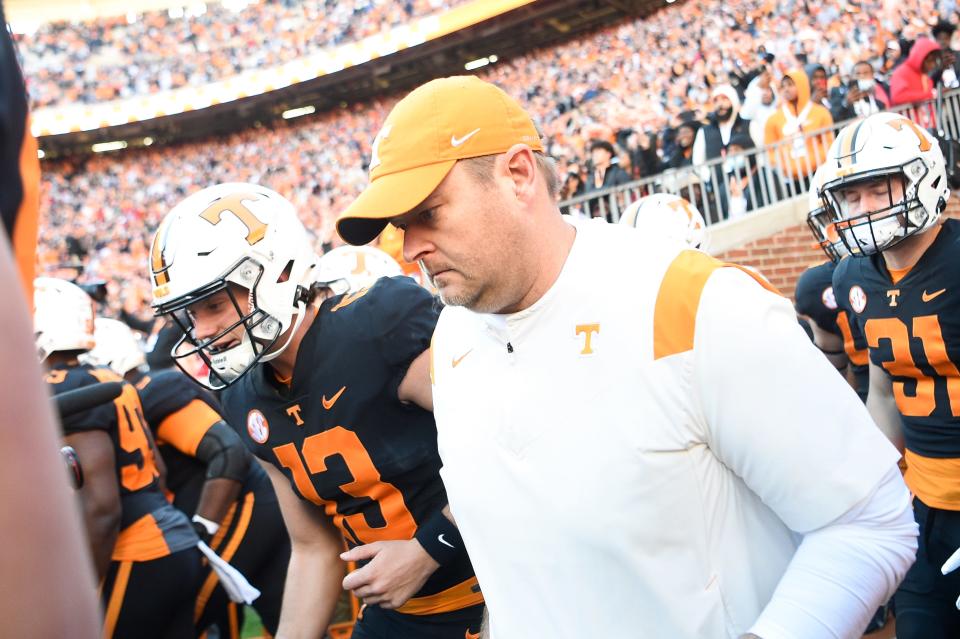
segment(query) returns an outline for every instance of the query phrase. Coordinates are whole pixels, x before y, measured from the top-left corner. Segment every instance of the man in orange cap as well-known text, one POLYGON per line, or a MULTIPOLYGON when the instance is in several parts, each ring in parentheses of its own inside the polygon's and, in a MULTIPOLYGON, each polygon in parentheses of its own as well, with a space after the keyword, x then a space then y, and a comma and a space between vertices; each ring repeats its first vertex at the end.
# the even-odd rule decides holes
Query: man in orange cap
POLYGON ((894 449, 878 431, 859 399, 799 329, 791 304, 754 276, 653 232, 560 216, 556 201, 557 178, 529 115, 498 87, 472 77, 451 77, 428 82, 397 103, 374 142, 369 186, 338 219, 338 231, 348 243, 371 242, 389 222, 404 230, 404 259, 420 262, 446 305, 431 344, 433 399, 444 480, 452 509, 488 604, 493 639, 642 635, 677 638, 733 636, 853 636, 861 632, 878 605, 889 597, 915 557, 916 530, 894 449))

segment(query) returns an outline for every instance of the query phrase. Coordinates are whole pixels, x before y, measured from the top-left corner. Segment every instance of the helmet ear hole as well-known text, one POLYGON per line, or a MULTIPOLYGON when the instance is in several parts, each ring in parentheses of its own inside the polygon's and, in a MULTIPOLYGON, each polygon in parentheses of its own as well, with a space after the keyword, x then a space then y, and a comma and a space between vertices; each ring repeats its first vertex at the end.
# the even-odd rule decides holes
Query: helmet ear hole
POLYGON ((944 212, 947 207, 947 203, 945 198, 941 196, 938 200, 937 208, 937 212, 940 213, 944 212))
POLYGON ((294 265, 294 260, 290 259, 278 277, 277 282, 279 284, 288 281, 294 265))

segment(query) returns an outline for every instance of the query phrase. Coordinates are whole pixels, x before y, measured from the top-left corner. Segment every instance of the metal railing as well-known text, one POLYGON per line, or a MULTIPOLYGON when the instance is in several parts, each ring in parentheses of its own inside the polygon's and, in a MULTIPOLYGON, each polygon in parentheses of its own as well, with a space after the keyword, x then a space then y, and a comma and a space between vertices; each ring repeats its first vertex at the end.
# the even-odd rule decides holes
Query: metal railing
MULTIPOLYGON (((790 137, 774 144, 711 160, 700 165, 667 170, 626 184, 586 193, 560 202, 562 212, 605 218, 615 223, 625 208, 633 201, 653 193, 673 193, 685 198, 699 209, 708 225, 773 205, 806 194, 818 163, 824 159, 831 142, 841 129, 857 119, 853 119, 833 124, 826 128, 790 137)), ((916 104, 901 105, 891 109, 935 128, 949 139, 960 140, 960 88, 942 94, 937 100, 916 104)))

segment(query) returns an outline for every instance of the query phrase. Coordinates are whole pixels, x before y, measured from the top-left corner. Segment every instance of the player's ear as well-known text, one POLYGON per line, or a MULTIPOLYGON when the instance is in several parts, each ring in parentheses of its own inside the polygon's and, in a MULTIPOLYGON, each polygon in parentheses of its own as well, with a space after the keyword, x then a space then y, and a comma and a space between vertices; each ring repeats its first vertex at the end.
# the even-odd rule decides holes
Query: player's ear
POLYGON ((525 201, 531 198, 535 192, 536 180, 536 161, 534 153, 530 147, 524 144, 515 144, 499 158, 502 173, 512 184, 515 197, 519 200, 525 201))

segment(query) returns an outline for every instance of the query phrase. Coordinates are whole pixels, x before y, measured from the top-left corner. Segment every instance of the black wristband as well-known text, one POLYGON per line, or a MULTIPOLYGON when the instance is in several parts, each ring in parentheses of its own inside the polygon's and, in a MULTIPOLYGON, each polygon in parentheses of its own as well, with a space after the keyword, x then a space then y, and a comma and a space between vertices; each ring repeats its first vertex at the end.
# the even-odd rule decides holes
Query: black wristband
POLYGON ((208 531, 205 526, 201 523, 196 521, 192 521, 191 523, 199 539, 205 543, 209 544, 212 536, 208 531))
POLYGON ((418 528, 414 537, 434 560, 442 566, 451 563, 464 548, 462 539, 456 526, 443 514, 442 510, 438 510, 423 523, 418 528))

